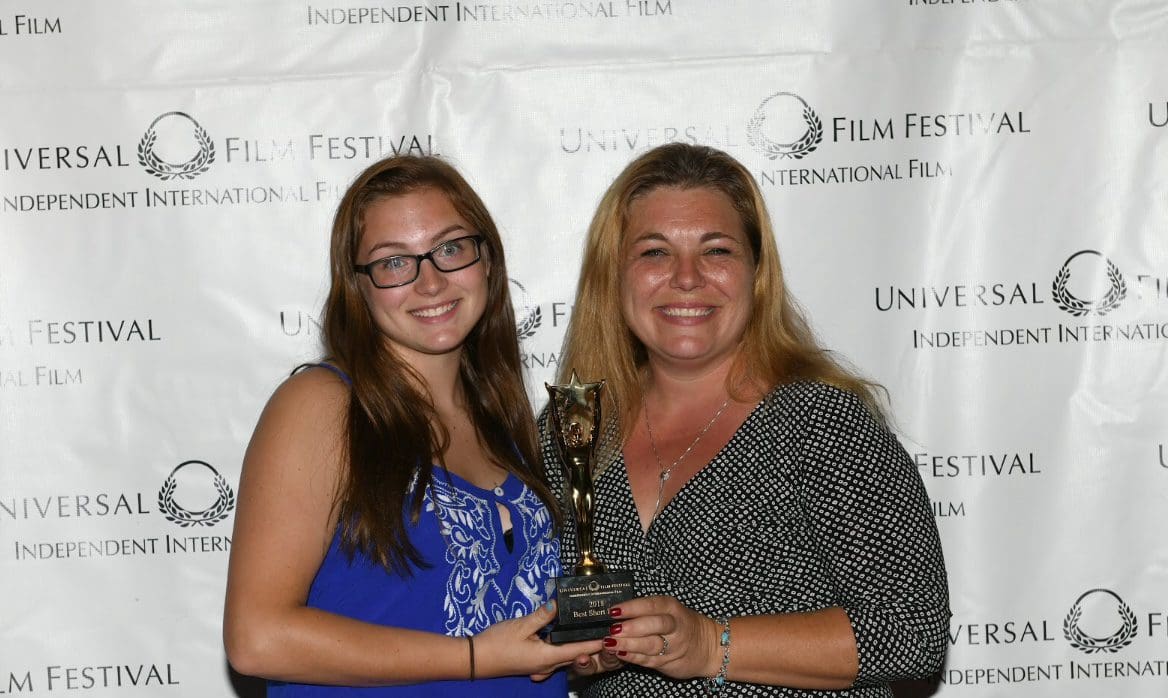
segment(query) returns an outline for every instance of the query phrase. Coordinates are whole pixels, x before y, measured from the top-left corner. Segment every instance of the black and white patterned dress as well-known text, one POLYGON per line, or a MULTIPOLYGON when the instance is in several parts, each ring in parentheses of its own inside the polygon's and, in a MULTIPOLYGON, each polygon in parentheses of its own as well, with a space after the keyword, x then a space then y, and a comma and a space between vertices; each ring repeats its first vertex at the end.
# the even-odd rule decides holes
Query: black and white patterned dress
MULTIPOLYGON (((843 607, 850 619, 859 650, 859 673, 854 687, 844 691, 817 691, 728 682, 719 696, 829 696, 867 698, 890 696, 889 681, 930 675, 939 669, 946 649, 949 612, 947 583, 937 529, 921 477, 894 435, 875 420, 855 395, 821 383, 801 382, 777 387, 756 407, 725 447, 668 502, 643 536, 622 454, 596 479, 595 552, 612 568, 633 570, 639 595, 670 595, 692 609, 712 617, 773 614, 843 607)), ((630 664, 581 689, 588 698, 706 695, 702 680, 676 681, 630 664)), ((542 454, 554 492, 564 491, 564 476, 546 428, 546 409, 540 420, 542 454)), ((571 516, 565 516, 563 568, 572 569, 577 553, 571 516)))

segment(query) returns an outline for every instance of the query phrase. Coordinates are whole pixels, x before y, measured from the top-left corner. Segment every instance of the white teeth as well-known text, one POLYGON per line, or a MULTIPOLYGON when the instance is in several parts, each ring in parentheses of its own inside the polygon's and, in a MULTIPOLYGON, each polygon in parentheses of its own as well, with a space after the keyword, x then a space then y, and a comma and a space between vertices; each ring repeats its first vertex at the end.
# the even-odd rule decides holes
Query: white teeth
POLYGON ((710 315, 715 310, 712 308, 689 308, 667 307, 663 309, 664 315, 676 317, 702 317, 710 315))
POLYGON ((457 302, 456 300, 446 305, 434 308, 411 311, 411 314, 425 318, 437 317, 453 309, 457 302))

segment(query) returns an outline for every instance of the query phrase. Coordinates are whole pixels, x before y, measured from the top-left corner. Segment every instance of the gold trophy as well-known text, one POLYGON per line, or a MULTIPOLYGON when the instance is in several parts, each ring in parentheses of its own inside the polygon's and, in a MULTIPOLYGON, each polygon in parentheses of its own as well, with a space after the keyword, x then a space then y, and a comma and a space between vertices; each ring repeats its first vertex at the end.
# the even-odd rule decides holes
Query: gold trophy
POLYGON ((556 578, 558 618, 547 638, 552 642, 560 643, 605 637, 611 624, 610 608, 633 597, 633 577, 630 571, 610 571, 595 555, 593 549, 593 526, 594 504, 593 479, 595 475, 595 448, 601 425, 600 393, 605 381, 581 383, 574 370, 568 385, 545 385, 549 393, 550 421, 554 441, 563 466, 574 517, 577 546, 579 557, 571 575, 556 578))

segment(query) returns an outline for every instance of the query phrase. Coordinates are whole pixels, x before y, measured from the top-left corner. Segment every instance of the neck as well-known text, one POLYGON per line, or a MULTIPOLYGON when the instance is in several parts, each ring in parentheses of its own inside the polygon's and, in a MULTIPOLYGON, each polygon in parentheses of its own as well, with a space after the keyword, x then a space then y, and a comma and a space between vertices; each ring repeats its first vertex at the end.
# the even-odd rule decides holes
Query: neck
POLYGON ((700 409, 705 402, 720 404, 729 396, 727 384, 734 357, 728 357, 717 365, 698 371, 688 370, 680 370, 650 359, 647 365, 644 399, 652 401, 656 413, 667 413, 674 409, 681 410, 700 409), (700 402, 695 405, 695 398, 700 402))
POLYGON ((421 380, 420 388, 429 396, 433 408, 440 414, 448 414, 460 409, 466 404, 460 379, 461 350, 440 355, 413 354, 403 357, 421 380))

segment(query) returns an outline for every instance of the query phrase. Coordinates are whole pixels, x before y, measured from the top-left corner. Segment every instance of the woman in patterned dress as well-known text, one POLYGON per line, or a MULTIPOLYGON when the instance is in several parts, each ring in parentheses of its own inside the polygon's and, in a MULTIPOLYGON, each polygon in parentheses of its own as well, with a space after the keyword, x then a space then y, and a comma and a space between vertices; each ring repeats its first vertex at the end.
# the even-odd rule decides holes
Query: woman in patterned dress
POLYGON ((275 392, 261 416, 245 457, 228 578, 224 635, 229 660, 239 672, 269 679, 268 696, 564 696, 567 689, 562 665, 600 649, 600 641, 553 647, 538 636, 554 615, 550 596, 560 565, 549 491, 538 474, 535 429, 524 388, 501 240, 482 201, 454 169, 435 157, 395 157, 375 163, 358 176, 339 204, 332 231, 330 289, 322 322, 326 361, 294 373, 275 392))
MULTIPOLYGON (((854 375, 820 346, 785 287, 770 221, 758 186, 743 166, 721 150, 671 143, 648 152, 628 165, 605 193, 589 230, 579 286, 561 363, 565 380, 573 370, 585 381, 605 379, 603 412, 608 416, 595 484, 594 553, 611 568, 633 570, 639 597, 615 607, 604 651, 574 666, 578 674, 595 675, 581 687, 585 696, 890 696, 889 681, 930 675, 940 668, 945 653, 949 612, 946 578, 936 525, 917 469, 882 419, 874 385, 854 375)), ((544 419, 540 419, 545 463, 557 462, 544 419)), ((576 558, 569 521, 563 560, 576 558)), ((560 469, 548 466, 553 488, 562 489, 560 469)))

